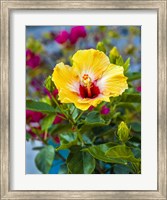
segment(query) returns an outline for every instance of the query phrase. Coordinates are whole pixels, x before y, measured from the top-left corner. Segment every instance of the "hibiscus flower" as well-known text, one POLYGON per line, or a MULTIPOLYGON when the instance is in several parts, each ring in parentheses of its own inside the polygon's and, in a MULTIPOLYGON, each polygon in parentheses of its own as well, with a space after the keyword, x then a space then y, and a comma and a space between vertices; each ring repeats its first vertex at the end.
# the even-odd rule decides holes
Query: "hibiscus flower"
POLYGON ((77 108, 83 110, 87 110, 91 106, 96 107, 99 103, 103 101, 110 102, 110 97, 115 97, 120 95, 128 88, 127 81, 127 77, 124 76, 124 69, 122 66, 118 66, 110 63, 109 58, 102 52, 98 50, 92 49, 86 50, 80 50, 75 53, 72 58, 73 63, 72 67, 68 66, 61 62, 55 66, 53 74, 52 79, 56 86, 59 92, 59 99, 61 103, 74 103, 77 108))

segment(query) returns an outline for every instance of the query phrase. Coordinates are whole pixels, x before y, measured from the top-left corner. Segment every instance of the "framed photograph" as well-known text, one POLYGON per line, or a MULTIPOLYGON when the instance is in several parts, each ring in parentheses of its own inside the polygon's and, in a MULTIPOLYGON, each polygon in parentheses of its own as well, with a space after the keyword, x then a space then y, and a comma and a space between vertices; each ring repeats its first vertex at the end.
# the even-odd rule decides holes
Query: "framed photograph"
POLYGON ((10 1, 1 1, 1 127, 1 199, 138 199, 166 199, 166 120, 166 60, 167 56, 166 45, 166 1, 53 1, 10 1))

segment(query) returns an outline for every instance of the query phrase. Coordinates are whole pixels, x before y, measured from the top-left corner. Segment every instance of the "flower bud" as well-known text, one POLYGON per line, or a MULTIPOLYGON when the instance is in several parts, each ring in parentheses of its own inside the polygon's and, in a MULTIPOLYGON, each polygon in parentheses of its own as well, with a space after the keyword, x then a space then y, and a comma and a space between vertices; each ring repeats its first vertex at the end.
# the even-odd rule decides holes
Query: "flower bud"
POLYGON ((111 63, 116 64, 116 60, 120 55, 116 47, 113 47, 110 52, 109 55, 110 61, 111 63))
POLYGON ((118 127, 118 131, 117 134, 119 138, 120 141, 124 143, 128 141, 129 137, 130 130, 129 129, 126 124, 125 122, 124 124, 123 120, 119 125, 118 127))
POLYGON ((114 46, 110 52, 111 55, 115 57, 119 57, 120 55, 116 47, 115 48, 114 46))
POLYGON ((98 42, 96 46, 96 49, 105 53, 106 53, 106 49, 103 42, 98 42))
POLYGON ((48 91, 53 92, 55 90, 55 86, 52 80, 52 77, 50 76, 48 76, 45 81, 44 84, 44 85, 48 91))

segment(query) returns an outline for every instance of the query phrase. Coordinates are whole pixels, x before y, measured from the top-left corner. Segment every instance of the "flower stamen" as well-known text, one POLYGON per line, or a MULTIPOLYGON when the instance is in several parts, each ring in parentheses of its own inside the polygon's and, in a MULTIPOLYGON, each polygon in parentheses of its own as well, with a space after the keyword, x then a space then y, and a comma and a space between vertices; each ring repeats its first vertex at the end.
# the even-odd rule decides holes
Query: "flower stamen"
POLYGON ((91 79, 88 74, 84 74, 82 78, 82 83, 83 81, 84 86, 87 90, 88 97, 90 98, 92 95, 91 91, 92 83, 91 79))
POLYGON ((96 97, 100 94, 100 90, 99 89, 96 85, 96 82, 92 82, 92 81, 89 75, 88 74, 84 74, 82 77, 81 83, 79 87, 80 95, 83 98, 88 98, 92 99, 96 97))

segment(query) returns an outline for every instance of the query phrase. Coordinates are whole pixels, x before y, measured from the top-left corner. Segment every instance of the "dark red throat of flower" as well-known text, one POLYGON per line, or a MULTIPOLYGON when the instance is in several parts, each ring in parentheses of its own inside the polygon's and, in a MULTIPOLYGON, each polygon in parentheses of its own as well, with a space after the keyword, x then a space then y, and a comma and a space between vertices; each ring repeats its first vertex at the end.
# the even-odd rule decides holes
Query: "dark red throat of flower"
POLYGON ((80 93, 80 96, 83 98, 91 98, 92 99, 98 96, 100 93, 99 87, 98 87, 93 83, 92 82, 90 87, 85 87, 87 86, 80 85, 79 89, 80 93))

